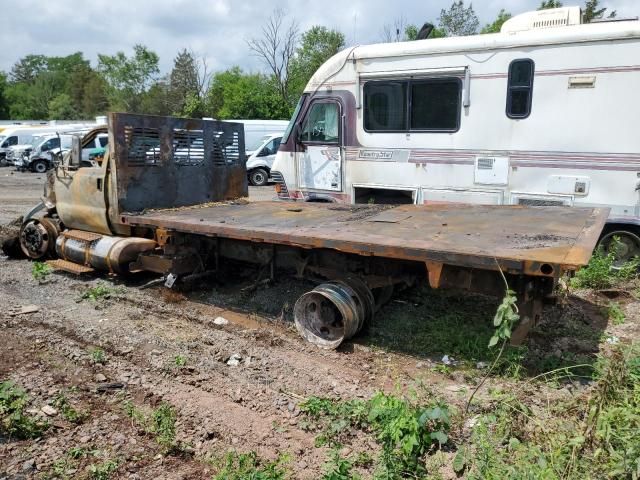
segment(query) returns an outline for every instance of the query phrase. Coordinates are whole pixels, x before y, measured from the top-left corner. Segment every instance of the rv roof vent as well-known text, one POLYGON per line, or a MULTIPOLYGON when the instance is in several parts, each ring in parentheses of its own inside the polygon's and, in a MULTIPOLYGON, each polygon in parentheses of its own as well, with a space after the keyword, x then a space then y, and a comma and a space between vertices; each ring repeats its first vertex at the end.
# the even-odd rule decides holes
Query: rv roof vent
POLYGON ((501 29, 501 33, 513 33, 532 30, 577 25, 581 23, 581 12, 579 7, 564 7, 562 8, 548 9, 524 13, 511 18, 504 23, 501 29))

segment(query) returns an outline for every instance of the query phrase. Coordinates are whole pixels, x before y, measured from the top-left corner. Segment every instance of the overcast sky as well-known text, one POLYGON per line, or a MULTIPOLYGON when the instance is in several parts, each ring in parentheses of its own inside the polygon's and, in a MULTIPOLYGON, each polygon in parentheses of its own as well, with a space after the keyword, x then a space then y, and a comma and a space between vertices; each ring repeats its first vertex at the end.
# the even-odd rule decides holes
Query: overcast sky
MULTIPOLYGON (((80 50, 95 65, 98 53, 112 54, 119 50, 130 54, 132 45, 142 43, 159 54, 162 73, 171 70, 173 56, 182 48, 186 47, 207 58, 212 69, 218 70, 237 65, 256 72, 262 68, 256 58, 250 55, 246 40, 259 35, 262 24, 277 7, 282 8, 289 18, 298 22, 302 31, 316 24, 338 29, 345 34, 348 45, 380 42, 383 25, 403 15, 408 22, 420 25, 426 21, 437 22, 440 10, 449 6, 452 0, 234 0, 3 0, 3 17, 0 32, 0 69, 8 71, 17 60, 27 54, 67 55, 80 50)), ((483 0, 472 2, 482 26, 492 20, 501 7, 514 14, 535 9, 541 0, 483 0)), ((603 0, 602 5, 617 10, 619 16, 636 16, 640 14, 640 0, 603 0)), ((582 5, 582 0, 574 2, 567 0, 564 5, 582 5)))

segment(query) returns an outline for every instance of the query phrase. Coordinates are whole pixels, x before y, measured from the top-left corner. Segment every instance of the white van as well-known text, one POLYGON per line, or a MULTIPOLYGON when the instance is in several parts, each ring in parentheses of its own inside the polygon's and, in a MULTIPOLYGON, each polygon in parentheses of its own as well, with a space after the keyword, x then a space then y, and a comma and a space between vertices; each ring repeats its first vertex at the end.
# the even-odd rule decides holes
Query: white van
POLYGON ((284 133, 284 132, 290 122, 286 120, 225 120, 225 121, 241 123, 244 125, 245 141, 245 149, 247 152, 247 156, 249 156, 249 151, 256 148, 258 143, 262 139, 267 135, 271 134, 284 133))
POLYGON ((16 158, 20 158, 24 152, 31 148, 34 138, 43 134, 50 134, 60 130, 61 126, 37 127, 25 127, 27 126, 3 130, 0 134, 0 160, 4 160, 10 163, 14 162, 16 158))
POLYGON ((359 46, 338 53, 319 68, 308 83, 283 139, 271 173, 280 199, 355 203, 478 204, 607 207, 611 211, 601 244, 607 249, 613 237, 620 237, 620 260, 640 256, 640 135, 638 131, 640 68, 640 22, 636 19, 582 24, 579 6, 523 13, 505 22, 500 33, 359 46))
POLYGON ((278 133, 273 133, 266 135, 261 138, 253 145, 249 145, 247 151, 247 160, 246 167, 250 184, 254 186, 264 186, 268 181, 270 172, 282 139, 283 132, 278 133))

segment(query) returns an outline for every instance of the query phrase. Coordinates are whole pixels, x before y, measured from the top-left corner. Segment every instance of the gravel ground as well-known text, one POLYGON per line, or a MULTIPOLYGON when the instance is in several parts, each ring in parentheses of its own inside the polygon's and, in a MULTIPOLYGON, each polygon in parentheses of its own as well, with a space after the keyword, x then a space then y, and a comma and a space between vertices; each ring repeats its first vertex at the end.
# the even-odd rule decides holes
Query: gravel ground
MULTIPOLYGON (((244 288, 252 284, 251 274, 214 280, 195 291, 181 293, 158 288, 139 289, 149 278, 141 275, 123 278, 103 276, 78 277, 56 272, 37 281, 32 274, 33 263, 0 256, 0 381, 10 379, 26 390, 30 399, 28 414, 48 420, 52 426, 41 439, 18 441, 0 436, 0 478, 86 478, 92 468, 113 463, 112 478, 149 479, 195 479, 212 477, 211 460, 230 450, 257 453, 261 458, 274 459, 281 453, 289 453, 293 479, 318 479, 331 452, 325 447, 315 447, 315 434, 306 427, 299 408, 300 401, 312 395, 345 398, 369 398, 374 392, 421 388, 461 410, 482 373, 476 371, 456 372, 440 362, 446 343, 438 343, 447 322, 462 322, 454 329, 474 335, 475 322, 487 322, 483 327, 490 336, 495 301, 472 297, 425 296, 415 291, 406 292, 382 310, 367 334, 335 351, 321 351, 301 340, 291 326, 291 307, 300 293, 312 288, 311 284, 285 279, 254 291, 244 288), (176 411, 176 442, 183 446, 179 454, 168 452, 150 433, 127 416, 128 405, 146 413, 166 402, 176 411), (60 399, 82 414, 80 419, 70 420, 60 399), (426 319, 437 325, 432 334, 426 319)), ((546 321, 528 343, 533 360, 583 354, 593 359, 603 338, 637 338, 640 306, 631 296, 623 301, 628 321, 618 326, 607 325, 593 299, 572 297, 564 309, 549 310, 546 321), (588 341, 577 338, 583 330, 588 341)), ((44 176, 1 169, 0 174, 0 223, 8 223, 38 200, 44 176)), ((476 398, 488 398, 490 387, 517 388, 526 401, 535 402, 573 393, 570 388, 556 389, 501 377, 486 383, 476 398)), ((343 451, 375 454, 379 449, 373 436, 354 435, 343 451)), ((251 188, 250 200, 271 199, 272 187, 251 188)), ((456 478, 449 467, 441 471, 442 478, 456 478)), ((368 479, 372 471, 360 471, 368 479)))

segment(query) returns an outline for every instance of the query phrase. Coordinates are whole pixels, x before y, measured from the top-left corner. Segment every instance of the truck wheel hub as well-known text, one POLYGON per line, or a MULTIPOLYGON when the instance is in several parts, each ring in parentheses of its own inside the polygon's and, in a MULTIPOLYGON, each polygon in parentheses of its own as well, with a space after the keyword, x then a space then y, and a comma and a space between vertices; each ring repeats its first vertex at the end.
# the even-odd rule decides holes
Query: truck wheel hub
POLYGON ((48 252, 50 237, 48 232, 43 224, 34 220, 32 220, 23 226, 20 235, 20 244, 23 251, 28 257, 36 259, 43 257, 48 252))

